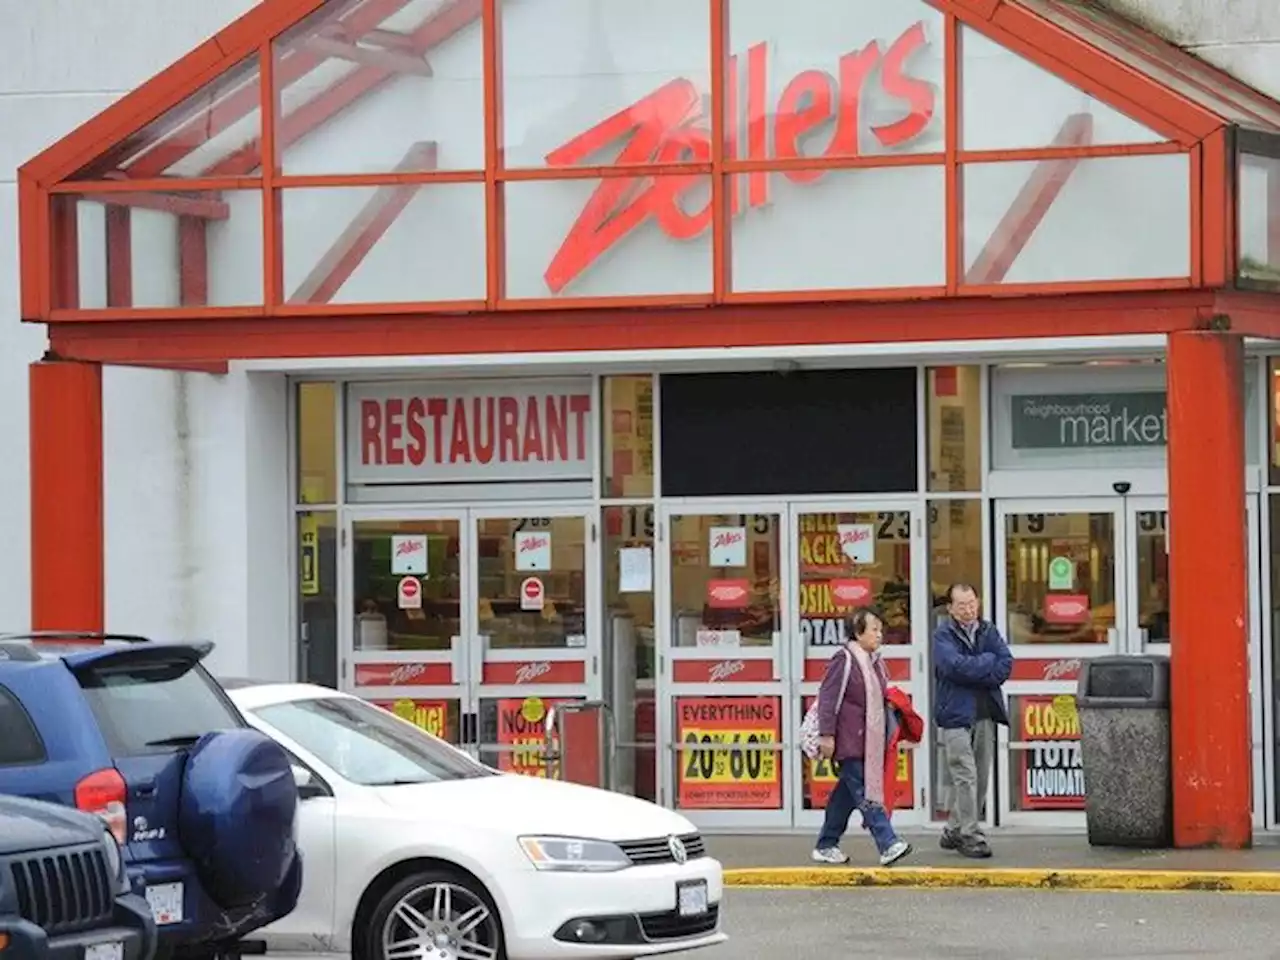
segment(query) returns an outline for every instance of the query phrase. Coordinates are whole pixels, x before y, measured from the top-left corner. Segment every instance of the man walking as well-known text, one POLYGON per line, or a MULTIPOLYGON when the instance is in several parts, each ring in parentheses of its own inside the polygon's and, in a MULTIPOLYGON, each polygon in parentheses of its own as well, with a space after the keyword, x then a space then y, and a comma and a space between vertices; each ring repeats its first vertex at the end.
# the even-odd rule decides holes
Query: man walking
POLYGON ((979 619, 980 607, 975 587, 959 582, 948 589, 948 618, 940 624, 933 637, 934 666, 936 681, 935 718, 952 789, 949 819, 940 846, 974 859, 992 856, 980 824, 993 762, 995 723, 1008 724, 1008 715, 1002 685, 1010 676, 1013 657, 995 625, 979 619))

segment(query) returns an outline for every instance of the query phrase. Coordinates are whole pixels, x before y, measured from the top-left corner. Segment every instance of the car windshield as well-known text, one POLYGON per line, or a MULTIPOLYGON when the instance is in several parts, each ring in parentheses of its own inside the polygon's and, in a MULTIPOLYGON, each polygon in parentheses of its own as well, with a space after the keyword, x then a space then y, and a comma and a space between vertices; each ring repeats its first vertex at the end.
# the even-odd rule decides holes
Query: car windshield
POLYGON ((497 774, 450 745, 377 707, 357 699, 336 697, 288 702, 262 707, 252 711, 260 719, 308 751, 342 777, 354 783, 370 786, 426 783, 475 778, 497 774))

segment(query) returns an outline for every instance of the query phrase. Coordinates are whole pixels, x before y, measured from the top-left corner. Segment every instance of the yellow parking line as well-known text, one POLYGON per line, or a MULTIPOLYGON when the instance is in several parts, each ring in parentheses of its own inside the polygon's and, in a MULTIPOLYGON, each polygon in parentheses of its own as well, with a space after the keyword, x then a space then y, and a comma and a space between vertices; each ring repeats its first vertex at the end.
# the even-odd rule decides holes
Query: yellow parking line
POLYGON ((1169 871, 1158 870, 1017 868, 845 868, 841 867, 813 868, 735 868, 724 872, 724 885, 733 887, 781 888, 902 887, 931 889, 980 888, 1115 891, 1209 891, 1263 893, 1280 893, 1280 872, 1169 871))

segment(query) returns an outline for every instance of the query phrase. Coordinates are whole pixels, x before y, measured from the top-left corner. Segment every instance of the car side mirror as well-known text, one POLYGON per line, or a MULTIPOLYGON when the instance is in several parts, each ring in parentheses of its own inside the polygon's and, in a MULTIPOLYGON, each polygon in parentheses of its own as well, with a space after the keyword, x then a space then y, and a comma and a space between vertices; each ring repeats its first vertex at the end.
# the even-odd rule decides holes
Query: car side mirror
POLYGON ((301 800, 327 795, 326 788, 314 776, 311 771, 301 766, 295 764, 291 766, 293 779, 301 800))

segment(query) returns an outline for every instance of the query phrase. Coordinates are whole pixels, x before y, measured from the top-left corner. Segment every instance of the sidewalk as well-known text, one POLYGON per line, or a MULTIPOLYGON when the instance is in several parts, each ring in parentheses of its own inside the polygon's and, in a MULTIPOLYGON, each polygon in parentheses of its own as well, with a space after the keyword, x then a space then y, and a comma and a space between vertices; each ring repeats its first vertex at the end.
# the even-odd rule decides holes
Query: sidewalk
POLYGON ((898 886, 1137 890, 1214 890, 1280 893, 1280 835, 1257 835, 1254 849, 1246 851, 1198 850, 1149 851, 1091 847, 1082 833, 1033 834, 1019 831, 992 830, 988 837, 995 855, 989 860, 971 860, 938 848, 939 832, 903 832, 916 849, 910 858, 891 868, 879 868, 871 840, 860 828, 852 827, 842 847, 852 860, 848 867, 815 866, 809 859, 813 838, 807 834, 734 835, 706 834, 709 851, 725 865, 728 885, 762 887, 898 886))

